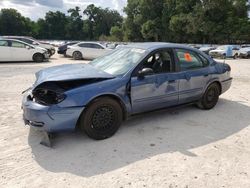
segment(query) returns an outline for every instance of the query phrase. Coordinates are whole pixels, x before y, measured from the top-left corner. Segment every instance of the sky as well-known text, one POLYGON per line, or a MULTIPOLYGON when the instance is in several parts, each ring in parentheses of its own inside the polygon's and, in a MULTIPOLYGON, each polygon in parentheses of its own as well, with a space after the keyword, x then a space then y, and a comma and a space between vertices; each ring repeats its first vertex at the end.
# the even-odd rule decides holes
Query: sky
POLYGON ((123 15, 123 9, 126 4, 127 0, 0 0, 0 9, 5 8, 12 8, 16 9, 24 16, 36 21, 38 18, 42 18, 44 17, 46 12, 51 11, 56 11, 58 10, 63 12, 66 13, 69 8, 75 8, 73 7, 78 6, 80 7, 82 11, 90 4, 94 4, 96 6, 100 6, 104 8, 109 8, 114 9, 118 11, 123 15))

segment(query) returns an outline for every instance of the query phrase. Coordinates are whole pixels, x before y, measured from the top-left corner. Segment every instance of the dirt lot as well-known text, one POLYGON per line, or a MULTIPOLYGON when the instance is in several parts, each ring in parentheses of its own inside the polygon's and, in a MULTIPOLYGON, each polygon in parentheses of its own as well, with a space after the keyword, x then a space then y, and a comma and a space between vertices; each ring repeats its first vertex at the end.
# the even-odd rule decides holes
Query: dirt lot
POLYGON ((246 188, 250 186, 250 60, 228 60, 227 62, 231 65, 234 81, 230 90, 220 98, 218 105, 212 111, 203 111, 191 106, 178 109, 164 110, 134 117, 126 121, 115 136, 105 141, 94 141, 80 133, 70 133, 57 135, 52 149, 40 145, 41 133, 33 131, 23 124, 22 117, 22 112, 20 107, 22 98, 21 92, 30 86, 35 81, 34 73, 42 68, 67 63, 76 63, 78 62, 55 55, 49 63, 0 63, 0 135, 0 187, 99 187, 107 188, 114 187, 170 187, 193 188, 209 187, 213 188, 222 187, 246 188))

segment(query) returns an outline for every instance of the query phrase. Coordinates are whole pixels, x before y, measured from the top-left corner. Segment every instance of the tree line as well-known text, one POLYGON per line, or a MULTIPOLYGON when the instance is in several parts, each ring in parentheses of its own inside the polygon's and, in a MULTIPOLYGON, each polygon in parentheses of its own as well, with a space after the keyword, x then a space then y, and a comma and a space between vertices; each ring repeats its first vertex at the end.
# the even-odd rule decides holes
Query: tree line
POLYGON ((79 6, 68 10, 67 14, 58 11, 54 12, 50 11, 46 13, 45 18, 41 18, 36 21, 31 21, 30 19, 23 16, 15 9, 2 9, 0 12, 0 35, 26 35, 35 37, 40 39, 83 40, 99 40, 122 41, 131 41, 135 42, 144 41, 163 41, 183 43, 250 43, 250 20, 248 16, 249 5, 243 0, 156 0, 127 0, 127 6, 123 9, 126 14, 124 17, 115 10, 101 8, 92 4, 82 11, 79 6))

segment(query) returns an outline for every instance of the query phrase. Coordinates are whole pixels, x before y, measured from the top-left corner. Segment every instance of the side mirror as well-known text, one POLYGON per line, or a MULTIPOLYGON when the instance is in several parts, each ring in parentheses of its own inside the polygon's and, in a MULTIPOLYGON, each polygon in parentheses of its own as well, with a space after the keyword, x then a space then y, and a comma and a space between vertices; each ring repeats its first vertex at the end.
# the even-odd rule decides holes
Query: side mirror
POLYGON ((152 75, 154 73, 153 69, 149 68, 144 68, 138 72, 138 77, 141 78, 142 78, 147 75, 152 75))
POLYGON ((34 42, 31 43, 34 45, 38 45, 38 43, 34 41, 34 42))
POLYGON ((30 46, 26 46, 26 49, 30 50, 32 48, 30 46))

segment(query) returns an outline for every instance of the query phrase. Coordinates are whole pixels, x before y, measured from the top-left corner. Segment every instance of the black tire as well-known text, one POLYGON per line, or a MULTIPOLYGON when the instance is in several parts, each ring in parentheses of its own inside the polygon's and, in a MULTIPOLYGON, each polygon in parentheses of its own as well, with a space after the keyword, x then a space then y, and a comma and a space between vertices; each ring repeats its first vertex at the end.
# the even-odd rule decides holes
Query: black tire
POLYGON ((81 60, 82 58, 82 53, 78 51, 75 51, 73 54, 73 59, 76 60, 81 60))
POLYGON ((43 54, 39 53, 37 53, 33 55, 33 60, 36 62, 43 62, 44 61, 44 57, 43 54))
POLYGON ((51 57, 53 55, 51 50, 47 49, 48 53, 49 53, 49 57, 51 57))
POLYGON ((119 103, 112 99, 108 97, 97 98, 94 102, 93 101, 90 105, 86 110, 81 116, 80 119, 80 128, 91 138, 96 140, 100 140, 108 138, 112 136, 116 133, 120 126, 122 122, 123 112, 121 107, 119 103))
POLYGON ((202 109, 209 110, 216 106, 217 103, 219 99, 220 92, 220 88, 218 84, 216 83, 214 83, 210 85, 209 86, 204 94, 200 100, 197 104, 198 107, 202 109))

